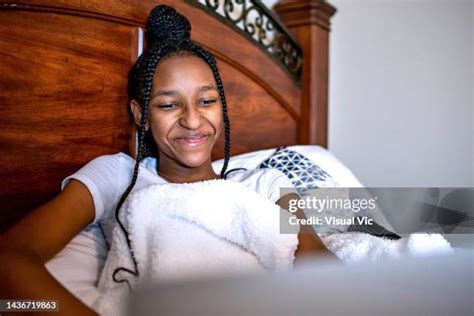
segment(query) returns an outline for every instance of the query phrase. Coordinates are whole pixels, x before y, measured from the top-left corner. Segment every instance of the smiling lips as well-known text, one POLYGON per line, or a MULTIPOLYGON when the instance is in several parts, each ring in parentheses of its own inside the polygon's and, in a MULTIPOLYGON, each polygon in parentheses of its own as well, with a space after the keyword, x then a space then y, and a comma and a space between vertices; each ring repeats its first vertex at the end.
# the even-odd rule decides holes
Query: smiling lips
POLYGON ((208 135, 200 134, 194 134, 196 135, 191 135, 183 137, 177 138, 176 141, 177 143, 189 146, 197 146, 202 144, 208 139, 208 135))

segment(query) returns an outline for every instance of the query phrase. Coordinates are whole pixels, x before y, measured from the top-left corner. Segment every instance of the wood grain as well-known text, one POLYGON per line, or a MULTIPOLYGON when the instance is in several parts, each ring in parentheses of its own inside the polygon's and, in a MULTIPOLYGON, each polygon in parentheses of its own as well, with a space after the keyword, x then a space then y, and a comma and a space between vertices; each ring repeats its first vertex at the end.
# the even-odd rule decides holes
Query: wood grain
POLYGON ((18 12, 7 14, 1 11, 0 36, 0 70, 2 74, 0 78, 0 146, 1 150, 0 163, 1 191, 0 195, 2 224, 13 221, 29 210, 47 201, 59 191, 61 180, 95 157, 120 150, 127 151, 131 140, 131 123, 127 111, 127 74, 135 54, 134 49, 135 35, 132 29, 116 24, 99 22, 78 17, 46 13, 18 12))
MULTIPOLYGON (((296 121, 266 89, 238 70, 225 62, 218 60, 221 74, 224 79, 226 91, 229 91, 228 96, 228 106, 231 125, 231 154, 233 155, 256 150, 281 146, 295 144, 297 134, 296 121)), ((213 159, 223 158, 224 148, 223 136, 213 150, 213 159)))
POLYGON ((288 0, 278 2, 274 8, 276 12, 301 45, 304 59, 303 66, 302 82, 301 113, 298 125, 298 141, 302 144, 314 144, 327 147, 328 117, 329 44, 330 19, 337 10, 324 0, 288 0))

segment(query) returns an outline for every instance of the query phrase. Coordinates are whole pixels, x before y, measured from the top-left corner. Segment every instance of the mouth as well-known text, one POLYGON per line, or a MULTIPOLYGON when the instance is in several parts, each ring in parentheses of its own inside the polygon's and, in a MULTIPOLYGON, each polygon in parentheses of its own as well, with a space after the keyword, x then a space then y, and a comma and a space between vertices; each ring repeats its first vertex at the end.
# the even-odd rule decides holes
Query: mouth
POLYGON ((184 145, 192 147, 195 147, 205 143, 209 137, 209 135, 200 134, 196 134, 194 135, 190 135, 182 137, 180 137, 174 140, 179 144, 184 145))

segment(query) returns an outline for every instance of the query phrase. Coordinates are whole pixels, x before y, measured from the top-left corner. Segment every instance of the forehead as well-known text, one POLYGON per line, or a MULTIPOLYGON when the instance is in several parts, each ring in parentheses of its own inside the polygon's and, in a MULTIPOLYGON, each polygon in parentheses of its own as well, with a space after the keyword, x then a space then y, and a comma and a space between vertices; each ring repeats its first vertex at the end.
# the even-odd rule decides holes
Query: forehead
POLYGON ((179 56, 172 56, 159 63, 156 69, 153 80, 153 88, 162 87, 169 87, 175 85, 197 85, 210 84, 214 85, 215 83, 214 77, 212 71, 207 63, 199 57, 191 55, 184 55, 179 56))

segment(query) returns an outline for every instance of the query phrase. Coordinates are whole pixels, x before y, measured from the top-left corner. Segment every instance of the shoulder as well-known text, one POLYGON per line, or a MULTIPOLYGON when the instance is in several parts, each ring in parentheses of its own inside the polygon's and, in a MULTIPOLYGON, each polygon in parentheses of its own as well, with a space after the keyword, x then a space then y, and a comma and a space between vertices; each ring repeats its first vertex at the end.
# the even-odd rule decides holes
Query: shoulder
POLYGON ((99 156, 91 160, 78 170, 77 172, 81 173, 86 172, 86 173, 93 172, 97 172, 110 170, 111 171, 114 169, 121 169, 122 167, 126 167, 132 163, 129 162, 133 159, 131 157, 121 152, 116 154, 106 155, 99 156))
MULTIPOLYGON (((120 151, 119 153, 107 155, 103 155, 95 158, 88 163, 83 167, 88 169, 95 168, 113 171, 115 170, 116 172, 125 170, 128 171, 134 167, 135 163, 135 159, 129 155, 120 151)), ((144 159, 140 164, 140 168, 149 171, 153 172, 156 165, 156 159, 150 157, 144 159)))
POLYGON ((62 190, 71 178, 80 181, 88 187, 90 191, 97 191, 101 185, 111 186, 110 185, 120 181, 122 177, 128 176, 133 165, 133 158, 121 152, 120 153, 109 155, 104 155, 94 158, 75 172, 64 179, 61 185, 62 190))
POLYGON ((292 183, 284 173, 277 169, 269 168, 264 168, 262 169, 244 169, 233 171, 228 175, 227 179, 232 181, 241 182, 247 181, 256 182, 272 182, 280 180, 283 180, 288 183, 292 183))
POLYGON ((294 188, 291 182, 285 174, 279 170, 271 168, 266 168, 262 169, 252 169, 235 171, 230 173, 227 179, 231 181, 240 182, 274 202, 276 202, 280 197, 280 190, 287 190, 293 193, 294 188))
POLYGON ((122 164, 129 164, 133 162, 133 158, 126 154, 122 152, 118 152, 120 153, 99 156, 93 159, 88 163, 87 162, 86 166, 91 165, 95 166, 108 165, 112 165, 116 166, 122 164))

